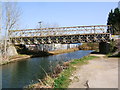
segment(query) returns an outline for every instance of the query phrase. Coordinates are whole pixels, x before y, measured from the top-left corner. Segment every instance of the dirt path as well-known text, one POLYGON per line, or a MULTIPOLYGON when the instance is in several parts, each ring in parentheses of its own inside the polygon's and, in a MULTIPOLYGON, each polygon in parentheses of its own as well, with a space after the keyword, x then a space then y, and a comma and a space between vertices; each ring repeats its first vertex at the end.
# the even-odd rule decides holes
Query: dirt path
POLYGON ((105 58, 104 55, 91 54, 93 55, 91 56, 95 55, 93 56, 97 56, 101 57, 93 60, 90 60, 88 64, 82 66, 78 66, 77 69, 70 78, 72 81, 69 86, 69 88, 118 88, 118 58, 105 58))

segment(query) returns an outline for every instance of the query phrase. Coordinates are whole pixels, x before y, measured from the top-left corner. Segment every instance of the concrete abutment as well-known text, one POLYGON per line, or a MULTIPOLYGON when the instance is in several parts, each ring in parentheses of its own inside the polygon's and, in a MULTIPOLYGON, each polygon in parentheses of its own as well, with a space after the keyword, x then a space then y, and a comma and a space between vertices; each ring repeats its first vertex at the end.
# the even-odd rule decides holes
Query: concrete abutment
POLYGON ((99 45, 99 52, 103 54, 108 54, 110 51, 110 47, 111 47, 109 42, 100 42, 99 45))

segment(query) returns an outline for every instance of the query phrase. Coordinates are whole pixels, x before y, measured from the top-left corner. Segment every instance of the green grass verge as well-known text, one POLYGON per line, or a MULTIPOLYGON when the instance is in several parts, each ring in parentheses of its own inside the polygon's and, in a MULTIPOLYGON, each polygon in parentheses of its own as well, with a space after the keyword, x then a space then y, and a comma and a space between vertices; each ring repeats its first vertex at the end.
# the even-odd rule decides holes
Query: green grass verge
POLYGON ((87 64, 88 62, 86 61, 91 60, 98 57, 94 56, 86 56, 80 59, 76 59, 70 62, 70 64, 67 70, 66 68, 59 76, 59 77, 54 80, 54 88, 67 88, 70 83, 70 79, 69 79, 73 71, 76 70, 75 66, 80 65, 87 64))
POLYGON ((110 53, 105 56, 110 57, 115 57, 120 58, 120 53, 113 55, 113 53, 110 53))

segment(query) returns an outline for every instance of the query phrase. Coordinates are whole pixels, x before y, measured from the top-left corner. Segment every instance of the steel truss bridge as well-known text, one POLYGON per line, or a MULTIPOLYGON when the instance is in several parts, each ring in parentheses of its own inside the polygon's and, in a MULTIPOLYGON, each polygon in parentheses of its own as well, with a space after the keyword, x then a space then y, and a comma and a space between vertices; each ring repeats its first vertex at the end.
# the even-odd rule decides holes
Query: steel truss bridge
POLYGON ((44 44, 59 43, 63 44, 76 43, 93 42, 107 42, 109 41, 111 36, 109 32, 108 34, 107 31, 110 27, 109 25, 95 25, 91 26, 82 26, 66 27, 49 28, 32 29, 16 30, 9 30, 9 36, 13 44, 17 45, 22 44, 26 45, 27 43, 27 45, 34 44, 44 44))

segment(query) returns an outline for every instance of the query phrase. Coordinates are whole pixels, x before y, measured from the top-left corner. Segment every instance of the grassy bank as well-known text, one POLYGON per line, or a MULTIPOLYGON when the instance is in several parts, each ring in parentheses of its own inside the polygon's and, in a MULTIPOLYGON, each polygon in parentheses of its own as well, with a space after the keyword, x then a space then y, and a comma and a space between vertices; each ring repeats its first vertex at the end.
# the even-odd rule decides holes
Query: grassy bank
POLYGON ((107 57, 115 57, 120 58, 120 52, 119 52, 115 54, 113 53, 111 53, 107 54, 107 57))
POLYGON ((81 66, 81 65, 89 63, 88 62, 88 60, 91 60, 98 57, 95 56, 86 56, 80 59, 71 60, 70 62, 66 62, 67 66, 67 68, 63 69, 61 73, 59 73, 57 77, 53 78, 51 78, 51 77, 47 75, 45 79, 45 81, 44 79, 42 83, 40 80, 40 83, 32 84, 34 85, 29 85, 28 88, 67 88, 70 83, 71 80, 69 79, 73 72, 76 70, 77 66, 81 66), (51 83, 52 81, 52 85, 51 83))
POLYGON ((39 52, 27 51, 27 54, 23 53, 25 54, 21 54, 14 56, 9 57, 9 60, 4 60, 0 62, 0 65, 3 65, 8 64, 15 61, 20 61, 20 60, 34 57, 41 57, 45 56, 54 55, 65 53, 73 52, 79 50, 78 48, 72 48, 68 49, 58 50, 46 52, 39 51, 41 52, 39 52))
POLYGON ((53 51, 49 51, 49 53, 53 55, 65 53, 72 52, 79 50, 78 48, 71 48, 67 49, 62 49, 53 51))
POLYGON ((83 50, 94 50, 98 51, 99 49, 99 43, 84 43, 78 47, 80 48, 78 49, 83 50))
POLYGON ((18 61, 32 57, 29 55, 16 55, 14 56, 10 56, 8 60, 4 60, 0 62, 0 65, 3 65, 8 64, 13 62, 18 61))
POLYGON ((71 80, 69 79, 73 72, 74 71, 76 70, 76 67, 81 65, 89 63, 88 62, 88 60, 91 60, 98 57, 95 56, 86 56, 80 59, 76 59, 71 61, 69 66, 68 69, 64 70, 59 76, 59 77, 54 80, 54 88, 67 88, 70 83, 71 80))

